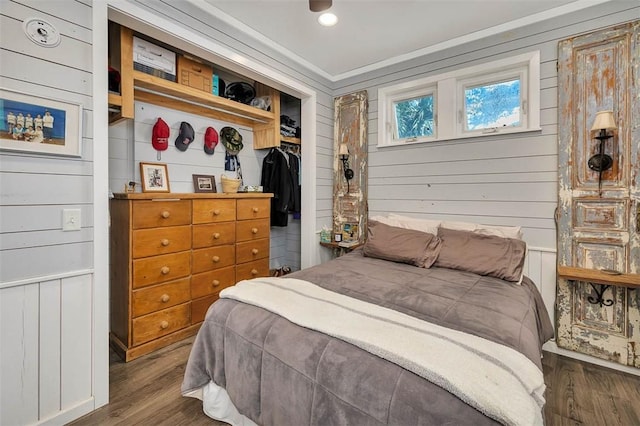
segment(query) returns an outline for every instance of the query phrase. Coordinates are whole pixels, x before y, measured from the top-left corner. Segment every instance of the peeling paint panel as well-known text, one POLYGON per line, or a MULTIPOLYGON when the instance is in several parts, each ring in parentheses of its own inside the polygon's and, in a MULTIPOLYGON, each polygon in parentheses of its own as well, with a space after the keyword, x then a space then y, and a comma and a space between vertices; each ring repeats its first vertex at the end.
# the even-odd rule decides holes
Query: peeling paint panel
POLYGON ((360 242, 365 240, 367 229, 367 193, 368 117, 368 91, 361 91, 352 94, 344 95, 334 99, 334 165, 333 188, 333 231, 337 233, 342 231, 344 223, 357 224, 357 237, 360 242), (349 153, 348 162, 349 167, 354 173, 354 177, 347 182, 344 172, 344 166, 339 155, 339 148, 341 144, 346 144, 349 153))
POLYGON ((631 366, 640 367, 640 290, 615 284, 615 273, 640 274, 640 108, 640 20, 623 25, 571 38, 559 43, 558 84, 559 89, 558 206, 556 215, 558 230, 558 265, 595 270, 603 269, 613 271, 611 286, 558 277, 556 307, 557 342, 560 347, 631 366), (589 158, 600 152, 600 142, 591 130, 596 112, 612 109, 617 128, 603 143, 603 152, 612 157, 612 167, 601 173, 588 167, 589 158))
POLYGON ((626 231, 628 226, 627 219, 627 200, 613 200, 609 202, 598 200, 586 199, 573 199, 575 213, 573 227, 577 229, 581 228, 626 231))

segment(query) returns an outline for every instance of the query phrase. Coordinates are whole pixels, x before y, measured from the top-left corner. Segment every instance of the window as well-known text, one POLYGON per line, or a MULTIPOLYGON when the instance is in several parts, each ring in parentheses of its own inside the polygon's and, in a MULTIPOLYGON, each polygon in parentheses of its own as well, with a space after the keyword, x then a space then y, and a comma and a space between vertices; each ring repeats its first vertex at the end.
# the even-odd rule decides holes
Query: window
POLYGON ((434 109, 434 95, 433 90, 431 90, 407 99, 404 97, 398 100, 392 100, 393 110, 393 129, 394 139, 401 140, 410 140, 415 141, 429 138, 434 136, 435 132, 434 109))
POLYGON ((427 78, 379 89, 379 146, 388 146, 412 143, 455 139, 495 134, 540 130, 539 125, 539 51, 526 54, 427 78))

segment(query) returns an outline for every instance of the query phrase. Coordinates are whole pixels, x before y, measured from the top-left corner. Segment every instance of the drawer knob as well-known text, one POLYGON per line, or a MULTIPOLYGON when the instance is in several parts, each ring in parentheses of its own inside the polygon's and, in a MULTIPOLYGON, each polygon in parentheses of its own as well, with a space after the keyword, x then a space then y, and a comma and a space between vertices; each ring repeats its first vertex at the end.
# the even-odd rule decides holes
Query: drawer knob
POLYGON ((213 288, 214 287, 218 287, 220 285, 220 281, 219 280, 215 280, 215 278, 212 283, 213 288))
POLYGON ((251 274, 255 276, 256 275, 258 274, 258 270, 254 269, 252 269, 251 272, 251 274))
POLYGON ((160 324, 161 329, 166 329, 169 325, 170 324, 166 321, 162 321, 160 324))
POLYGON ((252 209, 254 213, 258 213, 259 212, 259 208, 257 207, 253 207, 253 209, 252 209))
POLYGON ((170 217, 170 212, 165 210, 161 214, 162 218, 166 218, 165 219, 170 217))
POLYGON ((220 233, 214 233, 213 236, 214 239, 219 239, 220 237, 220 233))
POLYGON ((255 227, 251 229, 251 231, 253 234, 257 234, 258 232, 258 228, 255 228, 255 227))
POLYGON ((170 300, 170 296, 167 294, 163 294, 161 297, 161 301, 164 303, 168 302, 170 300))
POLYGON ((214 256, 213 255, 212 260, 214 263, 218 263, 220 261, 220 257, 218 256, 214 256))
POLYGON ((213 214, 217 216, 218 215, 220 215, 221 211, 219 209, 215 209, 213 212, 213 214))
POLYGON ((255 248, 253 249, 252 250, 252 254, 256 255, 257 253, 258 255, 259 250, 255 248))
POLYGON ((162 273, 160 274, 166 275, 170 272, 170 268, 167 266, 163 266, 160 271, 162 273))
POLYGON ((167 246, 168 246, 170 242, 169 241, 168 239, 162 239, 161 241, 161 245, 166 247, 167 246))

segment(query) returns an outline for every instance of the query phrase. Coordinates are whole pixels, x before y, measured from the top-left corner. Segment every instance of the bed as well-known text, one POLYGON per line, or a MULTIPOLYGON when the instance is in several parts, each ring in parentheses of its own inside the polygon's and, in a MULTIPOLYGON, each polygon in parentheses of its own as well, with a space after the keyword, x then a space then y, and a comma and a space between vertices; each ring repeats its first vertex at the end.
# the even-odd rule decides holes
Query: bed
POLYGON ((444 425, 543 424, 544 385, 541 362, 542 346, 554 334, 544 303, 533 282, 521 274, 525 253, 517 238, 484 235, 473 230, 407 229, 371 220, 366 246, 337 259, 278 278, 265 278, 243 281, 221 293, 221 299, 211 306, 193 345, 182 386, 182 395, 203 399, 203 411, 213 418, 233 424, 290 425, 418 425, 444 425))

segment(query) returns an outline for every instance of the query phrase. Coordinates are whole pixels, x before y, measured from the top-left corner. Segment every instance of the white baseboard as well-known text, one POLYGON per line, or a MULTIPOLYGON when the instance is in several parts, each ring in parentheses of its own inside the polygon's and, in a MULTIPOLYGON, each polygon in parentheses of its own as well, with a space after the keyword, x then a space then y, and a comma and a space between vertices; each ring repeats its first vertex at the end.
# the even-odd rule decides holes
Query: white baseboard
POLYGON ((553 353, 582 361, 604 367, 638 376, 640 376, 640 368, 631 367, 620 364, 573 351, 572 351, 558 347, 555 340, 551 340, 543 345, 543 350, 553 353))

